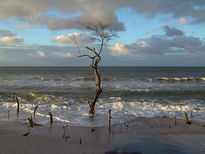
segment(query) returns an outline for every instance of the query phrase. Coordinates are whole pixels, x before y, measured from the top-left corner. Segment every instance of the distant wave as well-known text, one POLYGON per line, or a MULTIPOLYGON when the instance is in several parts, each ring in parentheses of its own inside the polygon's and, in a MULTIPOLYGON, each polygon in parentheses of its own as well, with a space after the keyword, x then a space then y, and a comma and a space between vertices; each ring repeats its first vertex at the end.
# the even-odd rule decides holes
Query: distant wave
MULTIPOLYGON (((118 96, 130 98, 129 97, 139 96, 148 97, 158 96, 163 97, 172 96, 183 97, 196 96, 202 98, 205 96, 205 90, 166 90, 160 89, 162 90, 136 89, 129 89, 131 90, 125 89, 118 89, 108 90, 108 89, 103 91, 103 95, 100 97, 109 97, 113 96, 117 97, 118 96)), ((58 102, 62 102, 66 100, 74 98, 78 98, 78 100, 80 95, 84 98, 85 98, 93 94, 92 91, 82 90, 79 91, 79 89, 76 91, 72 91, 74 92, 69 91, 53 92, 39 92, 35 93, 31 92, 27 93, 21 93, 17 94, 21 98, 26 101, 45 102, 52 102, 50 103, 58 102)), ((0 93, 0 98, 5 99, 14 99, 15 94, 13 93, 0 93)))
POLYGON ((31 79, 43 81, 47 81, 54 80, 53 78, 46 76, 41 76, 37 77, 34 77, 31 79))
POLYGON ((156 78, 147 78, 148 81, 156 81, 171 82, 196 82, 194 81, 201 82, 205 82, 205 77, 197 77, 199 78, 193 77, 180 77, 182 78, 178 77, 174 77, 172 78, 166 77, 158 77, 156 78))
MULTIPOLYGON (((74 81, 95 81, 95 77, 94 76, 86 77, 71 77, 73 78, 67 77, 60 77, 62 78, 58 77, 58 78, 47 76, 39 76, 37 77, 33 77, 32 80, 43 81, 69 81, 67 80, 74 81)), ((119 81, 122 79, 111 77, 102 77, 103 82, 104 81, 109 81, 107 82, 112 81, 119 81)))

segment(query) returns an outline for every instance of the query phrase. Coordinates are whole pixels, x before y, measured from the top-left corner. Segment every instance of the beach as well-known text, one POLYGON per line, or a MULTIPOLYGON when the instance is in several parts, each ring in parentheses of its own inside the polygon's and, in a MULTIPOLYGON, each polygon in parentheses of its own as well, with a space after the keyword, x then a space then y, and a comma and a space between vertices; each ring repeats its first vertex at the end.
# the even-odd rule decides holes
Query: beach
POLYGON ((192 121, 192 125, 185 124, 184 119, 177 119, 176 126, 173 118, 165 117, 146 117, 140 117, 128 122, 111 125, 111 130, 109 134, 107 126, 97 127, 89 127, 71 126, 69 125, 63 129, 63 123, 55 122, 52 124, 40 126, 29 127, 27 122, 13 121, 8 121, 0 122, 0 153, 81 153, 96 154, 104 153, 108 154, 121 153, 189 153, 205 153, 205 121, 192 121), (65 128, 65 134, 63 133, 65 128))
POLYGON ((95 114, 92 116, 88 114, 89 107, 86 100, 91 100, 95 91, 95 80, 92 70, 88 67, 0 67, 1 74, 0 79, 0 153, 70 153, 79 154, 83 153, 88 154, 143 153, 205 153, 205 103, 204 96, 205 92, 204 67, 99 67, 102 78, 102 83, 103 91, 98 100, 95 107, 95 114), (108 111, 111 110, 111 129, 108 133, 108 111), (189 125, 185 123, 184 112, 186 112, 189 118, 193 122, 189 125), (32 116, 35 124, 38 124, 33 127, 28 126, 28 119, 32 116), (49 123, 49 112, 53 115, 53 124, 49 123), (175 124, 174 116, 177 119, 175 124), (19 101, 19 110, 17 108, 19 101), (18 117, 16 114, 19 111, 18 117))

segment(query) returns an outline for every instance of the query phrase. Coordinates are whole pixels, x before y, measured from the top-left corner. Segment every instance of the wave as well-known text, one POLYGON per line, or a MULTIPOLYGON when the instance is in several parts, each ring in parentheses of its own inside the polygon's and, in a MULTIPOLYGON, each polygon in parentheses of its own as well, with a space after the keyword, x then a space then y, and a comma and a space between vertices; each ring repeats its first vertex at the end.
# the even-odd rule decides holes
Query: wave
POLYGON ((93 77, 75 77, 70 80, 74 81, 95 81, 95 78, 93 77))
MULTIPOLYGON (((93 92, 85 89, 79 89, 75 91, 69 91, 49 92, 40 92, 34 93, 36 92, 22 93, 17 93, 19 94, 13 93, 0 93, 0 100, 6 101, 9 100, 14 100, 15 102, 15 95, 18 95, 23 101, 27 102, 27 101, 31 102, 44 103, 42 102, 51 103, 59 103, 67 101, 67 102, 71 102, 75 104, 78 102, 77 100, 81 99, 81 103, 83 103, 87 97, 92 97, 94 93, 94 90, 93 92)), ((197 98, 204 99, 205 94, 205 90, 167 90, 161 89, 161 90, 141 89, 111 89, 113 90, 104 89, 103 93, 100 98, 104 98, 111 97, 109 98, 116 97, 122 97, 128 99, 130 99, 134 97, 148 97, 146 98, 155 97, 167 97, 188 98, 193 97, 193 96, 197 98)))
POLYGON ((38 77, 34 77, 31 79, 43 81, 46 81, 55 80, 51 77, 45 76, 42 76, 38 77))
POLYGON ((201 82, 205 82, 205 77, 180 77, 182 78, 178 77, 171 77, 173 78, 165 77, 158 77, 156 78, 148 78, 145 80, 152 81, 156 81, 171 82, 196 82, 194 81, 201 82))
MULTIPOLYGON (((186 112, 190 113, 191 110, 193 110, 195 119, 205 119, 204 113, 205 109, 204 102, 196 99, 184 100, 177 101, 164 99, 137 99, 133 101, 127 101, 120 97, 110 97, 106 99, 100 99, 96 106, 96 113, 94 119, 90 119, 87 113, 88 109, 88 105, 86 103, 81 105, 75 106, 70 107, 69 104, 48 104, 50 103, 44 104, 38 104, 39 106, 37 110, 35 120, 39 120, 42 124, 48 123, 48 114, 51 110, 55 120, 56 121, 68 122, 73 125, 86 126, 100 126, 107 125, 107 111, 112 108, 113 123, 117 123, 130 120, 135 117, 143 116, 148 117, 165 116, 172 116, 183 117, 183 113, 186 112)), ((15 117, 16 109, 16 103, 10 102, 0 102, 0 118, 4 113, 5 120, 8 109, 12 115, 11 117, 15 117)), ((36 104, 32 103, 26 103, 22 102, 20 105, 20 115, 19 119, 21 118, 24 120, 32 114, 36 104)))

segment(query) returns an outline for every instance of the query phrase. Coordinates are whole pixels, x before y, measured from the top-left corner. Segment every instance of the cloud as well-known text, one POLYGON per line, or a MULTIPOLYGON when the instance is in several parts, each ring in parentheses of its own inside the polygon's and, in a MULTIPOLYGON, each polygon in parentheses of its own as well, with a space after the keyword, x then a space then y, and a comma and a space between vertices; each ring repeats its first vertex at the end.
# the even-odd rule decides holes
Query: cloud
POLYGON ((0 66, 51 66, 86 66, 84 65, 89 66, 89 61, 85 58, 84 60, 84 58, 80 60, 77 57, 77 52, 75 47, 69 46, 48 45, 44 45, 32 44, 33 45, 25 44, 20 45, 22 46, 17 45, 9 46, 0 46, 0 66))
POLYGON ((6 36, 1 38, 0 39, 0 43, 8 45, 17 44, 21 43, 25 40, 23 38, 16 36, 6 36))
POLYGON ((146 40, 138 40, 136 44, 138 44, 136 45, 143 48, 148 46, 148 42, 147 44, 146 40))
POLYGON ((114 56, 121 56, 130 55, 131 53, 126 47, 124 44, 116 43, 112 46, 107 48, 112 52, 113 57, 114 56))
POLYGON ((46 25, 49 29, 53 30, 66 29, 83 29, 82 25, 78 24, 79 22, 94 23, 99 22, 99 20, 105 24, 109 24, 111 29, 116 31, 120 31, 124 30, 124 24, 118 20, 115 12, 121 8, 130 8, 137 13, 142 14, 149 18, 155 17, 157 15, 171 15, 174 19, 179 19, 179 23, 184 24, 186 23, 185 19, 190 18, 192 24, 203 23, 205 22, 205 0, 182 0, 178 1, 174 0, 146 0, 142 1, 138 0, 94 0, 88 0, 84 1, 80 0, 58 0, 57 4, 55 0, 37 0, 33 1, 19 0, 0 0, 0 19, 6 19, 15 17, 15 19, 26 21, 30 24, 39 24, 46 25), (50 16, 46 16, 46 13, 51 9, 52 9, 59 13, 50 16), (74 13, 78 14, 75 16, 67 16, 68 14, 72 14, 74 13))
POLYGON ((174 27, 170 28, 169 26, 165 26, 164 29, 165 32, 167 36, 171 36, 169 37, 180 35, 184 35, 184 33, 180 30, 174 27))
POLYGON ((2 29, 0 29, 0 35, 1 37, 10 36, 14 36, 14 35, 11 31, 2 29))
POLYGON ((199 38, 191 36, 187 36, 183 35, 183 32, 173 27, 173 28, 166 27, 164 30, 166 34, 164 35, 153 35, 152 37, 144 39, 141 39, 134 43, 127 45, 127 48, 134 53, 141 55, 173 55, 194 56, 199 55, 205 51, 205 45, 204 41, 199 38))
POLYGON ((42 51, 37 51, 37 54, 41 57, 45 57, 45 53, 42 51))
POLYGON ((160 30, 164 28, 166 26, 160 26, 158 27, 153 29, 145 33, 145 35, 149 35, 160 30))
POLYGON ((187 22, 186 18, 182 17, 177 19, 177 23, 180 25, 185 25, 187 22))
POLYGON ((69 52, 66 53, 62 52, 57 52, 53 54, 59 57, 64 58, 72 57, 72 54, 69 52))
POLYGON ((36 26, 26 23, 22 24, 20 24, 15 27, 18 29, 32 28, 36 26))
POLYGON ((54 42, 56 42, 64 44, 75 44, 75 41, 79 44, 91 43, 95 41, 95 38, 93 38, 89 36, 85 35, 87 34, 75 33, 69 33, 71 34, 64 35, 60 35, 53 39, 51 40, 54 42))

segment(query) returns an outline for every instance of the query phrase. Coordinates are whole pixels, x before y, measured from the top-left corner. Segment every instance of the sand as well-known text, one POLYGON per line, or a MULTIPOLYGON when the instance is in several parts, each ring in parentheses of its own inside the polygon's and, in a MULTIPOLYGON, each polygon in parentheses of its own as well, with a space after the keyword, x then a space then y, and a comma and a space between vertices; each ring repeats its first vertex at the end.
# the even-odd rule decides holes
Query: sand
POLYGON ((20 153, 18 154, 27 153, 68 153, 79 154, 83 153, 88 154, 104 154, 127 153, 127 154, 140 153, 205 153, 205 123, 201 121, 192 121, 191 125, 186 125, 183 119, 177 119, 177 123, 175 126, 174 119, 166 117, 149 118, 141 117, 125 123, 111 125, 111 133, 108 133, 108 126, 100 127, 83 127, 69 126, 65 128, 65 138, 64 135, 64 129, 63 127, 64 123, 58 123, 54 122, 52 125, 36 126, 34 128, 28 127, 28 124, 18 121, 12 121, 0 122, 0 153, 20 153), (27 133, 27 137, 23 135, 27 133))

